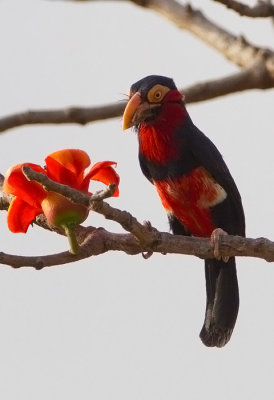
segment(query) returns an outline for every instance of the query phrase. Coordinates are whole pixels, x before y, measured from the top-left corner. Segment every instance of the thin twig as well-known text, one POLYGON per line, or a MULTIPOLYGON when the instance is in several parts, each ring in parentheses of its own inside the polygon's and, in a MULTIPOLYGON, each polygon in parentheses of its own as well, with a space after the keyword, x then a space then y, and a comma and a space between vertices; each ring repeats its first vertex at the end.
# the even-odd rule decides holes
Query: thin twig
POLYGON ((272 4, 268 1, 258 1, 258 4, 254 5, 255 6, 250 6, 239 1, 233 0, 214 0, 212 1, 218 2, 224 5, 228 8, 233 10, 240 14, 242 16, 246 16, 254 18, 261 18, 274 17, 274 5, 272 4))
POLYGON ((86 107, 72 107, 56 110, 31 110, 18 113, 7 116, 0 119, 0 132, 3 132, 9 129, 24 125, 41 124, 56 124, 75 123, 84 125, 90 122, 118 117, 122 114, 125 107, 125 102, 120 102, 102 106, 86 107))
POLYGON ((272 80, 269 75, 264 63, 260 59, 251 66, 231 75, 210 81, 197 83, 187 88, 185 97, 187 102, 197 101, 202 101, 246 90, 257 89, 264 89, 274 87, 274 79, 272 80))

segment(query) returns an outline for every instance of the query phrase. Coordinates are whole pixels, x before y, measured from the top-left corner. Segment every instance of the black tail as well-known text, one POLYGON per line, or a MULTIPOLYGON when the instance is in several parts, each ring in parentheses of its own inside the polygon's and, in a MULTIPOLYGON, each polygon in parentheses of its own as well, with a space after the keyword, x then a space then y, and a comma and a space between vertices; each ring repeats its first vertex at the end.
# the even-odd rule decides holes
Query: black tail
POLYGON ((205 270, 206 284, 207 300, 204 324, 200 333, 200 338, 205 345, 211 347, 223 347, 230 339, 237 317, 239 306, 239 296, 235 258, 231 257, 227 263, 221 260, 211 259, 205 260, 205 270))

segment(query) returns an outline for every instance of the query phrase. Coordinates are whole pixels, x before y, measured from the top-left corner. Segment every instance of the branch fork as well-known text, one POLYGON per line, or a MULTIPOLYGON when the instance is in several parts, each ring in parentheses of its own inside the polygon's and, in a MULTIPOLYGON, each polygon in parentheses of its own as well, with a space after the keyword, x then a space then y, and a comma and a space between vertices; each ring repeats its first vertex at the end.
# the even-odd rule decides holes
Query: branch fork
POLYGON ((158 231, 152 227, 150 223, 141 224, 129 212, 120 210, 112 207, 107 203, 103 201, 103 200, 112 196, 115 191, 115 184, 110 184, 103 190, 97 192, 90 196, 66 185, 55 182, 42 173, 38 172, 27 166, 23 166, 22 170, 27 179, 31 181, 35 181, 39 183, 48 191, 53 191, 66 197, 72 202, 83 205, 89 208, 89 209, 105 216, 106 219, 110 219, 117 222, 127 231, 133 234, 138 240, 143 251, 151 251, 159 240, 158 231))

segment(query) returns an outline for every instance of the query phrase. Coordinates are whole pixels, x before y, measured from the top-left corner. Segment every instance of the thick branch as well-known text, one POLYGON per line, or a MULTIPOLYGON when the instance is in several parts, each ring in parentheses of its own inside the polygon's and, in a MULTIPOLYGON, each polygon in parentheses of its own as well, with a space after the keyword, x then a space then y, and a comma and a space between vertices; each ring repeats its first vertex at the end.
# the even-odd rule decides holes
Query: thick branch
POLYGON ((228 8, 233 10, 240 14, 242 16, 246 16, 254 18, 258 18, 259 17, 263 18, 270 17, 274 17, 274 5, 267 1, 259 1, 256 5, 252 7, 241 2, 234 0, 214 0, 212 1, 218 2, 224 5, 228 8))
MULTIPOLYGON (((24 266, 33 267, 37 269, 74 262, 92 256, 98 255, 110 251, 121 251, 132 255, 146 252, 150 253, 154 252, 195 255, 201 258, 211 258, 214 256, 210 240, 205 238, 197 238, 178 236, 172 235, 168 233, 160 232, 147 223, 143 224, 139 223, 136 218, 126 211, 122 211, 112 207, 101 199, 113 193, 114 187, 111 187, 92 196, 85 195, 75 190, 64 185, 58 184, 48 179, 46 175, 38 173, 34 171, 35 180, 43 184, 46 189, 55 191, 66 196, 71 200, 86 205, 105 216, 105 218, 115 221, 121 225, 130 234, 120 234, 109 232, 102 228, 96 229, 92 227, 85 228, 80 226, 77 229, 77 237, 80 244, 80 254, 73 256, 67 252, 46 256, 30 257, 18 256, 0 253, 0 263, 8 265, 17 268, 24 266)), ((246 256, 262 258, 270 262, 274 262, 274 243, 266 239, 261 238, 257 239, 248 239, 240 237, 226 236, 220 237, 220 255, 225 256, 246 256)), ((29 177, 34 178, 29 168, 24 168, 24 173, 29 177)), ((44 227, 43 223, 39 224, 44 227)))
MULTIPOLYGON (((24 172, 29 179, 33 179, 40 183, 48 190, 53 190, 68 197, 72 201, 87 205, 95 211, 101 213, 106 218, 117 222, 131 234, 119 234, 109 232, 102 228, 96 229, 92 227, 86 228, 79 226, 77 231, 77 235, 80 245, 80 251, 79 255, 73 256, 67 252, 43 257, 26 257, 10 255, 2 253, 0 255, 0 263, 10 265, 16 268, 23 266, 29 266, 39 269, 44 267, 69 263, 92 256, 98 255, 110 251, 122 251, 128 254, 137 254, 145 252, 153 253, 151 252, 195 255, 204 258, 211 258, 214 256, 210 240, 205 238, 197 238, 178 236, 172 235, 168 233, 159 232, 148 223, 142 224, 138 222, 136 218, 126 211, 122 211, 113 207, 101 200, 112 193, 115 187, 111 187, 92 196, 84 195, 76 190, 52 181, 45 175, 32 170, 28 167, 24 167, 24 172)), ((225 256, 247 256, 263 258, 268 261, 274 261, 274 243, 266 239, 248 239, 240 237, 226 236, 220 237, 220 255, 225 256)))
MULTIPOLYGON (((38 269, 66 264, 110 251, 121 251, 132 255, 141 254, 144 250, 134 236, 130 234, 122 234, 112 233, 100 228, 89 232, 89 228, 81 228, 86 230, 86 238, 81 245, 79 254, 74 256, 67 252, 45 256, 38 256, 34 257, 24 256, 18 256, 0 252, 0 263, 16 268, 25 267, 32 267, 38 269)), ((169 254, 167 253, 194 255, 203 258, 213 258, 213 250, 209 239, 179 236, 158 232, 158 242, 153 244, 153 252, 169 254)), ((264 259, 269 262, 274 262, 274 243, 264 238, 252 239, 248 239, 236 236, 231 236, 225 235, 221 237, 220 250, 220 255, 225 256, 236 256, 255 257, 264 259)), ((151 247, 147 247, 144 251, 151 251, 151 247)))
MULTIPOLYGON (((262 49, 249 43, 242 37, 238 37, 232 34, 208 19, 202 12, 191 7, 188 3, 186 4, 180 3, 176 0, 129 0, 132 2, 140 6, 154 10, 170 20, 180 28, 188 31, 210 46, 214 48, 221 53, 232 62, 242 67, 246 68, 253 64, 257 58, 261 56, 262 50, 271 58, 274 59, 274 52, 268 49, 262 49)), ((269 73, 274 74, 273 68, 269 73)))
MULTIPOLYGON (((214 48, 221 53, 232 62, 244 68, 248 67, 252 64, 262 51, 273 59, 274 57, 274 53, 269 49, 263 49, 249 43, 242 37, 238 37, 232 34, 210 20, 199 10, 193 8, 188 2, 180 2, 177 0, 128 0, 137 5, 157 12, 171 21, 180 28, 188 31, 210 46, 214 48)), ((230 0, 219 0, 223 3, 238 3, 238 1, 230 0)), ((270 5, 269 9, 272 16, 273 6, 270 5)), ((256 9, 263 9, 258 5, 256 9)), ((274 74, 274 70, 272 69, 271 73, 274 74)), ((95 1, 93 0, 84 0, 87 1, 95 1)))

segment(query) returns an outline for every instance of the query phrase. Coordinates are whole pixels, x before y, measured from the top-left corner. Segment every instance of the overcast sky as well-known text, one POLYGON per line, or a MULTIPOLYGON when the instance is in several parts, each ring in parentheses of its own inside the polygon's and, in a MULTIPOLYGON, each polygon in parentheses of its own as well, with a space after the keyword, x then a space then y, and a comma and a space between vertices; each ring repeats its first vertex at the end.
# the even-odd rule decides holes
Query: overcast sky
MULTIPOLYGON (((224 349, 211 349, 203 346, 198 336, 203 322, 205 305, 205 287, 203 261, 190 256, 154 255, 149 260, 117 253, 111 253, 69 265, 39 271, 23 268, 17 271, 5 266, 0 269, 0 396, 6 400, 90 399, 149 400, 199 400, 272 399, 274 394, 274 266, 257 259, 237 259, 241 301, 238 320, 231 341, 224 349)), ((0 114, 4 116, 21 110, 102 104, 124 99, 132 83, 150 73, 172 76, 179 87, 234 72, 236 68, 216 52, 154 13, 124 2, 106 2, 76 3, 40 0, 1 0, 0 5, 0 44, 1 48, 0 81, 0 114)), ((274 171, 273 164, 273 110, 274 90, 247 92, 204 103, 190 105, 188 109, 195 124, 210 137, 222 153, 240 190, 246 214, 248 236, 273 238, 274 171)), ((94 162, 108 159, 117 161, 121 180, 120 197, 109 200, 113 206, 130 211, 141 221, 148 220, 160 230, 168 230, 167 219, 153 186, 142 176, 138 163, 136 134, 122 132, 120 119, 87 125, 36 126, 14 129, 1 135, 0 171, 4 173, 13 164, 25 161, 43 164, 47 154, 63 148, 80 148, 86 150, 94 162)), ((26 235, 7 232, 5 212, 1 212, 0 250, 16 254, 32 255, 49 254, 67 249, 66 239, 33 226, 26 235)), ((273 47, 273 25, 268 21, 243 19, 210 0, 193 0, 192 4, 203 8, 209 18, 217 21, 236 34, 244 34, 252 43, 273 47)), ((92 213, 86 223, 105 227, 117 232, 122 228, 92 213)))

